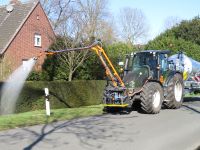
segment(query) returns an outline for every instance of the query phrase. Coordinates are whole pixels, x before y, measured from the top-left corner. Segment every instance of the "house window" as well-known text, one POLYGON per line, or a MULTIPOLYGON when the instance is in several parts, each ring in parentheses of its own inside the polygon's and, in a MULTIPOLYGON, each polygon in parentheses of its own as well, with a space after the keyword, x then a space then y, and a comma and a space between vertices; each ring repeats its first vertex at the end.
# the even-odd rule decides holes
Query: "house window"
POLYGON ((34 46, 41 47, 41 35, 37 34, 35 34, 34 41, 34 46))
POLYGON ((38 21, 40 19, 39 15, 37 15, 36 18, 38 21))

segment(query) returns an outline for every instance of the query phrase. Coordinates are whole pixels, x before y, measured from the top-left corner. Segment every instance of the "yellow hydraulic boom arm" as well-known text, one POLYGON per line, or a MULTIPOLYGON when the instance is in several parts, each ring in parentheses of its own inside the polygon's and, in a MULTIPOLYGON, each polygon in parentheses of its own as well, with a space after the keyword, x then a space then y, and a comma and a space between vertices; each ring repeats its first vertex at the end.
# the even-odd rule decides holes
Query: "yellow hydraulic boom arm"
POLYGON ((118 86, 118 82, 121 87, 125 87, 124 83, 119 75, 116 70, 109 58, 102 47, 97 44, 99 44, 98 40, 97 42, 95 42, 91 45, 86 47, 76 48, 67 49, 63 50, 55 51, 50 50, 46 51, 47 56, 49 53, 50 55, 64 52, 77 51, 87 50, 90 49, 94 51, 98 56, 106 71, 106 75, 110 78, 113 84, 113 86, 117 87, 118 86))

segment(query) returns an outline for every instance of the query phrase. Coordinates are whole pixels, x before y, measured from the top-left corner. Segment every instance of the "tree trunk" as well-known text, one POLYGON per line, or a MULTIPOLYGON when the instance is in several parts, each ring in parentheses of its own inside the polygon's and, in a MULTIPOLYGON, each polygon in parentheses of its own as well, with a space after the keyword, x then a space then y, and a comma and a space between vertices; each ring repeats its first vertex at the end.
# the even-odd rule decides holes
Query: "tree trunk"
POLYGON ((69 71, 68 81, 72 81, 73 72, 71 71, 69 71))

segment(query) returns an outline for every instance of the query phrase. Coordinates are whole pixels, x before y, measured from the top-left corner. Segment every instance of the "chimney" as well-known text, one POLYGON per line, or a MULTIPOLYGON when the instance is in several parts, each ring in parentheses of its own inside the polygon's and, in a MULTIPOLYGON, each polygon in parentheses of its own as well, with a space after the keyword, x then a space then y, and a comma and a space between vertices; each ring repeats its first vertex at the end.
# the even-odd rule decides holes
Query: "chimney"
POLYGON ((19 0, 10 0, 10 4, 21 4, 21 1, 19 0))

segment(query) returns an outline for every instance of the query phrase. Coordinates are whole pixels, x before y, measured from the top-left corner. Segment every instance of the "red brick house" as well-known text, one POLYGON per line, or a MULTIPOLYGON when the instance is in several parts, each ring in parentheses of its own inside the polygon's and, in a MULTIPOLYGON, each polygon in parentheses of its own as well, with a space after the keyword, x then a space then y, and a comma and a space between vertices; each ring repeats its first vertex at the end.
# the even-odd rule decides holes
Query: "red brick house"
MULTIPOLYGON (((10 4, 6 6, 0 6, 0 79, 2 80, 4 79, 19 66, 23 64, 28 59, 39 55, 40 52, 46 50, 48 48, 55 38, 55 35, 52 28, 50 23, 40 3, 38 0, 34 0, 24 3, 17 0, 12 0, 10 4)), ((44 61, 45 56, 43 56, 37 61, 35 69, 40 70, 42 65, 44 61)))

